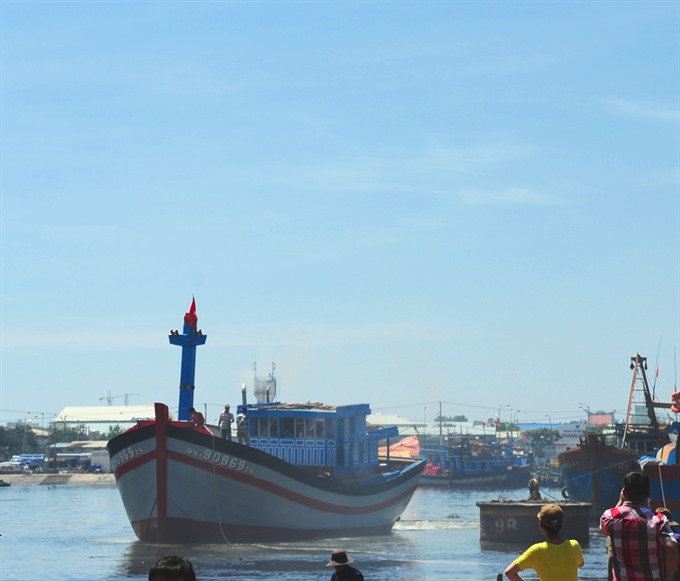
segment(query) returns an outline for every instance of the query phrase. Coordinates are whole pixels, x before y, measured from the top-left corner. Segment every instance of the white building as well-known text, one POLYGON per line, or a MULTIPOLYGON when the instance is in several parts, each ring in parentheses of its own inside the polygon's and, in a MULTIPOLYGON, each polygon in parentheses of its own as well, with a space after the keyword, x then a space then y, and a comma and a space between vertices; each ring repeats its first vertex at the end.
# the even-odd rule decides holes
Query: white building
POLYGON ((119 426, 123 431, 133 426, 140 420, 155 418, 154 405, 106 406, 72 406, 64 408, 53 420, 53 426, 55 430, 74 429, 78 429, 93 438, 100 434, 105 436, 113 426, 119 426))

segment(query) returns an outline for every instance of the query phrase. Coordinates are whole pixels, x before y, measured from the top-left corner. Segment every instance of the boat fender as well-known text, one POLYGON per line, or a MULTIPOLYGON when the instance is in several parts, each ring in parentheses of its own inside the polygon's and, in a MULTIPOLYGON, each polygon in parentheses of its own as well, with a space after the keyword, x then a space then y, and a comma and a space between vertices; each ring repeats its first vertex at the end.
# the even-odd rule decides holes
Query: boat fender
POLYGON ((569 496, 566 485, 561 488, 561 493, 563 498, 565 499, 569 499, 569 496))

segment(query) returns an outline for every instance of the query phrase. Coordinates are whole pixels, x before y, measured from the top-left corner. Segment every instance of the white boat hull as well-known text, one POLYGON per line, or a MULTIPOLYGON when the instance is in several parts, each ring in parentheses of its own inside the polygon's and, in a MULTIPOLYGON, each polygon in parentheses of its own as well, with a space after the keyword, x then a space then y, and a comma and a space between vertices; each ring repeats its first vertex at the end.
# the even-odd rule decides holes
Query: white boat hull
POLYGON ((157 420, 116 437, 109 442, 109 451, 118 487, 131 525, 141 541, 162 543, 233 542, 272 539, 369 535, 389 532, 397 521, 415 491, 424 462, 416 461, 403 470, 373 478, 369 481, 352 483, 318 475, 280 460, 265 452, 169 422, 157 413, 157 420))

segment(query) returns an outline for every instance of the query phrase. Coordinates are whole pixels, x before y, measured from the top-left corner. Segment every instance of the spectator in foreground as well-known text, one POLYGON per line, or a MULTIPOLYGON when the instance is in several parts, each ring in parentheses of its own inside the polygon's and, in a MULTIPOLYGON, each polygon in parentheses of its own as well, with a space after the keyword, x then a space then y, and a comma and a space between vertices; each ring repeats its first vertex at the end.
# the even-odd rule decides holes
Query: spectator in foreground
POLYGON ((148 576, 148 581, 196 581, 196 575, 192 563, 186 559, 178 556, 166 556, 157 561, 150 570, 148 576))
POLYGON ((611 578, 615 581, 631 579, 647 579, 673 581, 680 557, 675 539, 667 517, 662 514, 656 514, 649 508, 650 488, 649 480, 646 474, 639 472, 630 472, 624 478, 624 485, 617 505, 603 513, 600 520, 600 530, 608 538, 611 552, 611 578))
POLYGON ((355 568, 349 565, 354 561, 344 550, 337 549, 332 552, 330 561, 325 565, 328 567, 334 567, 335 571, 331 577, 331 581, 364 581, 363 574, 355 568))
POLYGON ((533 569, 538 573, 540 581, 576 581, 578 577, 578 569, 584 565, 584 560, 580 545, 577 540, 562 540, 561 533, 564 522, 564 512, 557 504, 547 504, 542 507, 537 515, 539 528, 542 534, 546 537, 546 541, 534 544, 504 569, 506 577, 512 581, 523 581, 519 572, 529 568, 533 569))

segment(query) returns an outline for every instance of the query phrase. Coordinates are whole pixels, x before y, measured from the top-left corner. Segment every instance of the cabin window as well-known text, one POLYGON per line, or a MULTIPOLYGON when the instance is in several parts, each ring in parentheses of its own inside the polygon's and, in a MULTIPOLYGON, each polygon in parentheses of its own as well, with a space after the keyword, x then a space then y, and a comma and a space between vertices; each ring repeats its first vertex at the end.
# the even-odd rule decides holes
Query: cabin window
POLYGON ((293 418, 285 417, 280 419, 280 438, 293 438, 294 430, 294 422, 293 418))
POLYGON ((269 419, 269 437, 272 438, 278 438, 279 436, 279 423, 278 418, 274 417, 270 418, 269 419))
POLYGON ((364 442, 360 442, 358 445, 358 461, 359 463, 363 463, 365 462, 364 451, 364 442))
POLYGON ((269 418, 264 417, 260 417, 258 420, 258 427, 256 428, 258 431, 257 436, 264 438, 269 438, 269 418))
POLYGON ((315 420, 316 427, 315 431, 317 440, 318 439, 323 439, 326 437, 325 432, 325 421, 322 419, 319 419, 315 420))
POLYGON ((295 421, 295 435, 296 439, 304 439, 305 437, 305 431, 304 420, 300 418, 296 418, 295 421))
POLYGON ((306 438, 308 439, 312 439, 316 438, 316 428, 315 430, 316 420, 314 419, 307 419, 305 422, 306 434, 306 438))

